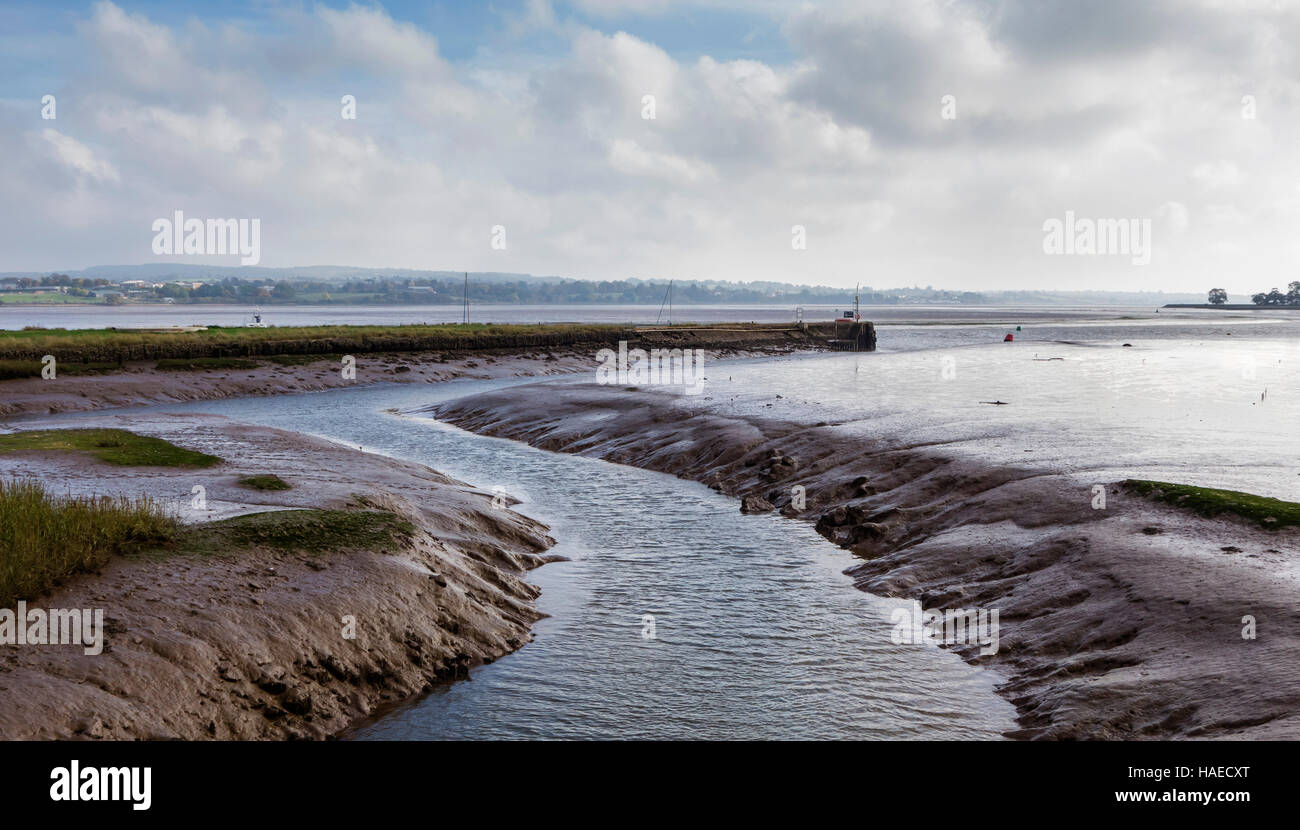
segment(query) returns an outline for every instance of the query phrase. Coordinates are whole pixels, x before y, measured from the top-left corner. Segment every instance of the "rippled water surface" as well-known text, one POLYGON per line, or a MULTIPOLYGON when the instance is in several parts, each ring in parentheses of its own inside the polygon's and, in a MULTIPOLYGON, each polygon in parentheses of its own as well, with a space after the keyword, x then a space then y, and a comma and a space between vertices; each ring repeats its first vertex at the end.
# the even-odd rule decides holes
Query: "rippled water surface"
POLYGON ((546 565, 529 575, 544 590, 538 607, 552 616, 535 625, 536 641, 491 665, 474 670, 471 681, 446 686, 356 732, 358 738, 996 738, 1013 727, 1013 708, 992 692, 994 677, 933 646, 892 644, 889 611, 897 602, 860 593, 841 572, 854 558, 819 537, 810 525, 774 516, 742 516, 735 500, 673 477, 478 436, 426 419, 385 413, 390 406, 405 410, 495 385, 499 382, 468 382, 429 387, 362 389, 286 397, 211 402, 166 408, 173 411, 210 411, 258 423, 328 436, 373 451, 421 462, 488 490, 498 486, 526 501, 518 509, 552 526, 557 552, 572 560, 546 565), (655 639, 645 639, 643 615, 654 616, 655 639))

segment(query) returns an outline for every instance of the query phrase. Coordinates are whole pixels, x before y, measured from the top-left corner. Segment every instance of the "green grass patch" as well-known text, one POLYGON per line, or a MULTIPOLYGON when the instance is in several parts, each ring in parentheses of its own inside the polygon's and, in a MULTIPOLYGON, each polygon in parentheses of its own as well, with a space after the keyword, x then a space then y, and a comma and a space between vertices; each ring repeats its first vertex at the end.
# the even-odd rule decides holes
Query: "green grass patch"
POLYGON ((34 600, 73 575, 99 568, 114 556, 132 553, 174 541, 178 532, 176 521, 162 515, 148 499, 134 501, 122 498, 92 497, 58 500, 51 497, 38 482, 19 480, 0 483, 0 607, 13 607, 18 600, 34 600))
MULTIPOLYGON (((111 373, 121 369, 120 363, 112 362, 76 363, 59 363, 55 362, 56 376, 79 376, 111 373)), ((30 360, 0 360, 0 380, 41 377, 43 365, 40 361, 30 360)))
POLYGON ((337 362, 341 359, 341 355, 335 354, 299 354, 293 355, 285 354, 283 355, 267 355, 263 359, 282 366, 292 366, 303 365, 327 360, 337 362))
POLYGON ((154 466, 204 468, 220 463, 221 458, 177 446, 163 439, 139 435, 122 429, 59 429, 25 431, 0 435, 0 454, 19 451, 83 451, 106 463, 123 466, 154 466))
POLYGON ((116 362, 105 362, 83 363, 67 362, 56 364, 57 376, 67 375, 72 376, 79 376, 110 373, 121 370, 122 366, 116 362))
POLYGON ((219 555, 252 548, 265 548, 312 553, 348 550, 386 550, 405 546, 416 531, 412 524, 390 512, 378 510, 338 510, 311 509, 271 511, 245 515, 194 527, 174 552, 202 555, 219 555))
POLYGON ((160 359, 154 368, 161 371, 193 371, 227 369, 254 369, 260 365, 257 361, 237 358, 219 357, 200 357, 192 358, 160 359))
POLYGON ((557 323, 553 324, 460 324, 371 326, 211 327, 196 332, 149 332, 107 329, 36 329, 0 331, 0 360, 38 360, 47 353, 64 360, 88 363, 110 361, 156 360, 190 361, 207 358, 266 359, 273 355, 300 356, 329 356, 374 352, 395 352, 490 349, 545 348, 581 343, 608 345, 631 336, 629 326, 557 323))
POLYGON ((42 365, 39 361, 31 360, 0 360, 0 380, 40 377, 42 365))
POLYGON ((291 489, 291 485, 274 474, 265 474, 246 477, 239 480, 238 483, 242 486, 262 491, 282 491, 291 489))
POLYGON ((44 305, 61 304, 105 304, 105 299, 97 297, 80 297, 57 293, 0 293, 0 305, 19 305, 40 304, 44 305))
POLYGON ((1291 526, 1300 526, 1300 504, 1236 491, 1201 487, 1146 480, 1129 479, 1122 483, 1125 487, 1141 495, 1209 517, 1232 515, 1247 519, 1267 529, 1275 529, 1291 526))

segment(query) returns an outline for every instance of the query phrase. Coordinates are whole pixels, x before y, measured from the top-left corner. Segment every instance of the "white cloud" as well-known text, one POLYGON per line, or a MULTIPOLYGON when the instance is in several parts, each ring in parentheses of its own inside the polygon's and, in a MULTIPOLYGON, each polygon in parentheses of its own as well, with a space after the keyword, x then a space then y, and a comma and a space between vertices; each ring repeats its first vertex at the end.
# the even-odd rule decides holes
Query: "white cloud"
POLYGON ((108 161, 100 158, 86 145, 51 128, 45 128, 40 134, 55 159, 78 174, 102 182, 117 182, 120 178, 118 170, 108 161))
POLYGON ((626 138, 613 141, 609 154, 610 164, 619 171, 631 175, 659 178, 683 184, 691 184, 717 180, 717 174, 709 165, 689 160, 672 154, 647 151, 634 141, 626 138))
POLYGON ((343 11, 320 6, 316 13, 327 34, 328 56, 345 64, 380 70, 398 76, 447 72, 447 66, 439 56, 436 39, 409 23, 398 23, 380 8, 352 5, 343 11))
POLYGON ((690 25, 692 4, 650 2, 618 9, 592 0, 582 8, 599 19, 616 19, 623 31, 598 31, 532 0, 480 57, 450 60, 438 49, 448 36, 393 17, 377 6, 278 8, 275 27, 211 18, 174 27, 101 1, 75 26, 80 64, 53 54, 51 71, 63 78, 57 123, 32 120, 37 108, 19 101, 0 123, 0 149, 11 172, 0 245, 10 256, 0 269, 64 268, 148 259, 149 221, 181 207, 191 214, 261 217, 265 265, 317 263, 532 271, 583 277, 661 276, 926 284, 960 287, 1127 287, 1132 271, 1109 263, 1043 260, 1042 220, 1074 209, 1079 216, 1156 218, 1160 257, 1143 271, 1144 287, 1187 288, 1223 274, 1222 251, 1234 250, 1233 292, 1271 281, 1300 217, 1299 168, 1289 141, 1300 124, 1300 67, 1289 45, 1300 30, 1300 12, 1263 6, 1240 14, 1213 2, 1059 7, 1008 0, 981 2, 704 3, 713 14, 759 9, 780 19, 794 58, 768 61, 686 57, 637 34, 638 14, 658 26, 690 25), (492 251, 487 234, 496 223, 508 227, 509 249, 492 251), (808 250, 790 249, 792 224, 808 226, 808 250), (357 95, 358 119, 340 118, 339 97, 357 95), (1255 94, 1259 118, 1242 119, 1240 99, 1255 94), (955 95, 958 118, 942 119, 940 98, 955 95), (656 119, 640 117, 646 94, 656 98, 656 119), (540 31, 550 45, 533 54, 527 37, 540 31))

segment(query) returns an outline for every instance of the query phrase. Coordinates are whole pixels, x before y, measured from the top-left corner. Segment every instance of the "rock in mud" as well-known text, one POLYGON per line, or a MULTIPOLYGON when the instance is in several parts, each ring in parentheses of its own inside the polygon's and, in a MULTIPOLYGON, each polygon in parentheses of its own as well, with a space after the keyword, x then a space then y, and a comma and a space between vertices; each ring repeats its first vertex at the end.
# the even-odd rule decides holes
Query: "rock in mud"
POLYGON ((750 514, 770 512, 775 509, 773 504, 760 496, 754 495, 749 495, 744 497, 741 503, 740 509, 741 513, 750 514))

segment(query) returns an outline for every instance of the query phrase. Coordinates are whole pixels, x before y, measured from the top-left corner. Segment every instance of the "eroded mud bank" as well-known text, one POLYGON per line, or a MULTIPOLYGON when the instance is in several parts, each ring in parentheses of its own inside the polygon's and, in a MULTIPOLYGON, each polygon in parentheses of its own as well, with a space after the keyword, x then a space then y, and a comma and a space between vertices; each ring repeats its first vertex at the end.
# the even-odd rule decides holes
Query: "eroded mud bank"
MULTIPOLYGON (((741 419, 685 407, 671 395, 590 385, 540 384, 474 396, 431 408, 436 417, 464 428, 554 451, 577 453, 702 481, 760 511, 769 504, 789 515, 816 522, 820 533, 863 557, 849 572, 859 588, 881 595, 919 599, 927 609, 994 608, 1000 611, 1001 643, 996 655, 981 656, 978 647, 957 647, 971 663, 995 666, 1008 681, 999 689, 1019 710, 1018 738, 1296 738, 1300 733, 1300 621, 1297 531, 1267 532, 1234 520, 1202 518, 1143 500, 1111 485, 1104 510, 1094 509, 1092 488, 1064 474, 1030 467, 993 467, 932 449, 875 444, 832 425, 741 419), (1243 616, 1256 619, 1257 639, 1242 639, 1243 616), (791 503, 795 484, 807 490, 804 510, 791 503)), ((883 620, 864 620, 863 625, 890 625, 883 620)))
MULTIPOLYGON (((134 415, 84 418, 76 425, 121 427, 220 455, 225 462, 205 470, 110 467, 79 453, 12 453, 0 457, 0 475, 34 475, 53 493, 142 495, 168 502, 186 522, 296 508, 392 512, 407 530, 381 545, 361 539, 325 545, 271 535, 228 547, 169 550, 114 560, 97 573, 79 575, 30 607, 104 610, 106 632, 103 653, 90 656, 78 645, 11 645, 0 647, 0 739, 264 739, 329 737, 345 730, 387 704, 404 700, 441 681, 464 677, 471 666, 503 656, 530 640, 538 590, 523 580, 525 571, 551 560, 541 552, 554 543, 543 525, 498 505, 486 494, 423 467, 285 431, 241 424, 216 416, 134 415), (293 486, 285 492, 257 492, 237 484, 242 477, 274 473, 293 486), (193 487, 203 486, 206 505, 193 509, 193 487)), ((68 426, 52 421, 30 427, 68 426)))

